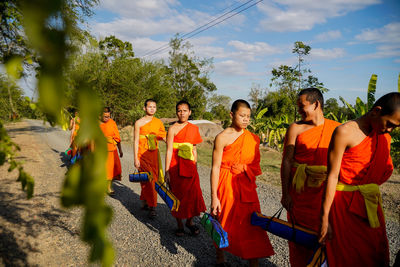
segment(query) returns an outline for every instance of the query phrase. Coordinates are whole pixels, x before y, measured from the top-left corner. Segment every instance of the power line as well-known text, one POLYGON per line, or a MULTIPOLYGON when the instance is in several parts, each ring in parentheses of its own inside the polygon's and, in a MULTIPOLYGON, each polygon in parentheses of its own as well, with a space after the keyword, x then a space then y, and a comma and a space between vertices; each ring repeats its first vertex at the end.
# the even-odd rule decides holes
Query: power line
MULTIPOLYGON (((190 32, 185 34, 181 37, 183 41, 188 39, 202 32, 223 22, 230 18, 239 14, 253 6, 263 1, 264 0, 258 0, 258 1, 254 3, 223 19, 219 21, 216 21, 223 17, 232 12, 256 0, 249 0, 243 4, 223 14, 209 22, 195 29, 190 32)), ((154 55, 162 52, 169 48, 169 44, 160 47, 156 49, 146 53, 145 55, 141 56, 141 58, 154 55)))
MULTIPOLYGON (((255 0, 250 0, 245 3, 221 15, 209 22, 195 29, 188 33, 184 34, 181 38, 183 38, 188 35, 202 28, 219 19, 227 14, 228 14, 248 3, 253 1, 255 0)), ((165 50, 165 48, 169 48, 169 44, 166 44, 154 50, 151 50, 147 52, 142 56, 141 56, 142 58, 153 55, 158 53, 158 51, 161 52, 165 50)), ((223 12, 236 4, 238 1, 235 2, 235 3, 231 5, 219 12, 223 12)))

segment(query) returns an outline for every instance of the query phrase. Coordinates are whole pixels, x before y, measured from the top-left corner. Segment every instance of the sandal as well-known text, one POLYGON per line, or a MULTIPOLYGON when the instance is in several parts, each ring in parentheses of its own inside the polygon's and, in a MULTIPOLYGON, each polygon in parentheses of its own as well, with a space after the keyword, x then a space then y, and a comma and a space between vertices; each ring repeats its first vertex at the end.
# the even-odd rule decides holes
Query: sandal
POLYGON ((112 190, 108 192, 109 197, 110 196, 114 196, 115 195, 115 191, 112 190))
POLYGON ((156 216, 156 212, 154 207, 149 207, 148 210, 149 208, 149 212, 148 216, 150 219, 154 219, 156 216))
POLYGON ((142 210, 148 211, 149 210, 149 206, 146 204, 142 206, 141 209, 142 210))
POLYGON ((179 237, 183 237, 185 232, 184 233, 184 229, 183 228, 179 228, 175 230, 175 236, 179 237))
POLYGON ((199 227, 193 224, 194 225, 186 224, 185 224, 186 226, 190 231, 193 236, 196 236, 200 233, 199 228, 199 227))

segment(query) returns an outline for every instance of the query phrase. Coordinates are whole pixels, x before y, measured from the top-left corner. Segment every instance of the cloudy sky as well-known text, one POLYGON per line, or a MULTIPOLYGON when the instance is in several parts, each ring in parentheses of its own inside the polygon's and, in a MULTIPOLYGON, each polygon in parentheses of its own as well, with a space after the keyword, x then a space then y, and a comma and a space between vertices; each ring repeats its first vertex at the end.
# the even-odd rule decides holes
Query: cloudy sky
POLYGON ((100 5, 95 10, 96 14, 89 20, 90 30, 98 39, 112 34, 124 41, 132 42, 135 56, 151 60, 168 57, 168 49, 160 49, 160 53, 152 53, 155 49, 167 47, 169 40, 177 33, 184 35, 203 25, 209 26, 230 16, 232 17, 188 39, 196 55, 200 57, 213 58, 214 68, 211 78, 218 88, 218 94, 229 95, 232 99, 247 98, 252 85, 269 86, 272 68, 283 64, 295 66, 297 57, 291 52, 295 41, 301 41, 312 47, 310 55, 306 57, 306 65, 330 90, 326 98, 342 96, 354 103, 356 96, 366 99, 366 89, 372 73, 378 74, 377 97, 397 89, 397 81, 400 70, 400 0, 326 0, 322 1, 306 0, 237 0, 104 0, 100 0, 100 5), (245 8, 249 8, 236 15, 232 15, 245 8))

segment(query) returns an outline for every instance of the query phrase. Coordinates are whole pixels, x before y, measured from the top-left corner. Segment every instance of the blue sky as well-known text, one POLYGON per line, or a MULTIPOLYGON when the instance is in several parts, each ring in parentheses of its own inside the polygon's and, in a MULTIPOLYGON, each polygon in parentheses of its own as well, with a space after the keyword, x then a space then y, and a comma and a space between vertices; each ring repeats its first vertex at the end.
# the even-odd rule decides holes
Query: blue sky
MULTIPOLYGON (((304 0, 264 0, 251 8, 189 39, 196 56, 209 58, 213 58, 214 66, 211 78, 218 88, 217 94, 229 95, 232 99, 242 98, 247 99, 251 86, 257 84, 264 88, 268 88, 270 81, 272 68, 283 64, 295 66, 297 57, 291 53, 295 41, 302 41, 312 47, 311 54, 305 58, 306 65, 330 91, 325 96, 326 98, 342 96, 353 104, 357 95, 366 100, 366 89, 372 73, 378 74, 377 97, 389 92, 397 90, 397 81, 400 70, 400 1, 366 0, 329 0, 324 1, 304 0)), ((131 42, 136 56, 141 57, 147 52, 165 45, 176 33, 185 34, 210 21, 217 16, 246 2, 245 0, 236 1, 220 0, 183 1, 173 0, 101 0, 88 24, 92 33, 100 39, 112 34, 122 40, 131 42)), ((168 59, 168 49, 145 59, 149 60, 168 59)), ((258 2, 255 0, 247 5, 258 2)))

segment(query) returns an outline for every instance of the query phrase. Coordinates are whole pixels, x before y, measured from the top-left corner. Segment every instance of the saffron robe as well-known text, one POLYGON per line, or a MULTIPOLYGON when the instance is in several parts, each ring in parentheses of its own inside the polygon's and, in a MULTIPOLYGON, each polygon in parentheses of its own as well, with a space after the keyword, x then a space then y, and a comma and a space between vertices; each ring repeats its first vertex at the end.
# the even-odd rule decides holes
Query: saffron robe
POLYGON ((104 123, 104 122, 99 125, 103 133, 107 140, 107 150, 108 152, 106 166, 107 180, 121 180, 121 165, 118 153, 117 145, 121 140, 119 132, 116 124, 114 120, 110 119, 104 123))
MULTIPOLYGON (((177 218, 183 219, 201 215, 200 212, 204 212, 206 209, 200 186, 199 176, 197 170, 196 163, 191 160, 182 158, 178 156, 179 149, 173 148, 173 151, 169 170, 170 180, 170 188, 172 192, 180 201, 180 205, 178 211, 172 211, 172 215, 177 218)), ((194 145, 198 144, 202 142, 198 127, 190 123, 188 123, 174 138, 174 143, 190 143, 194 145)))
MULTIPOLYGON (((138 156, 140 163, 140 171, 146 172, 150 172, 152 176, 152 182, 141 182, 141 192, 140 199, 145 200, 148 206, 153 207, 157 207, 157 194, 155 188, 155 183, 158 179, 159 175, 159 167, 158 154, 159 152, 158 147, 158 143, 156 150, 149 150, 148 138, 144 137, 139 138, 138 156)), ((139 134, 143 136, 151 134, 156 136, 156 139, 161 140, 166 137, 166 132, 163 123, 157 118, 153 117, 151 121, 141 127, 140 126, 139 134)))
POLYGON ((257 136, 246 130, 231 144, 224 148, 221 163, 217 194, 221 204, 221 212, 218 217, 222 227, 228 234, 229 246, 223 249, 235 255, 245 259, 268 257, 274 254, 274 251, 268 237, 266 231, 257 226, 250 225, 252 212, 261 212, 260 205, 256 189, 256 176, 261 175, 259 146, 260 141, 257 136))
MULTIPOLYGON (((295 223, 318 233, 320 224, 320 216, 322 205, 322 198, 325 191, 325 186, 326 174, 323 181, 316 181, 314 177, 308 176, 305 181, 303 191, 297 192, 295 187, 291 186, 289 193, 293 201, 292 216, 288 213, 288 219, 291 223, 294 218, 295 223)), ((335 129, 340 123, 328 119, 324 119, 324 124, 309 129, 297 136, 295 146, 294 159, 296 163, 303 164, 307 164, 307 166, 327 166, 327 153, 332 134, 335 129)), ((312 256, 314 251, 289 241, 289 246, 290 262, 291 266, 306 266, 312 256)), ((292 180, 296 171, 297 167, 292 167, 291 174, 292 180)))
MULTIPOLYGON (((361 266, 366 267, 371 266, 389 266, 389 248, 382 207, 379 203, 375 214, 378 217, 380 226, 376 228, 372 228, 367 217, 366 205, 363 195, 358 191, 349 192, 343 191, 336 191, 332 206, 330 210, 329 219, 333 234, 333 239, 327 242, 326 246, 328 263, 329 267, 340 266, 361 266)), ((390 154, 390 148, 391 138, 389 134, 379 134, 372 132, 359 144, 354 147, 348 149, 344 152, 341 164, 339 179, 339 183, 350 185, 382 184, 389 178, 393 170, 393 166, 390 154)))

